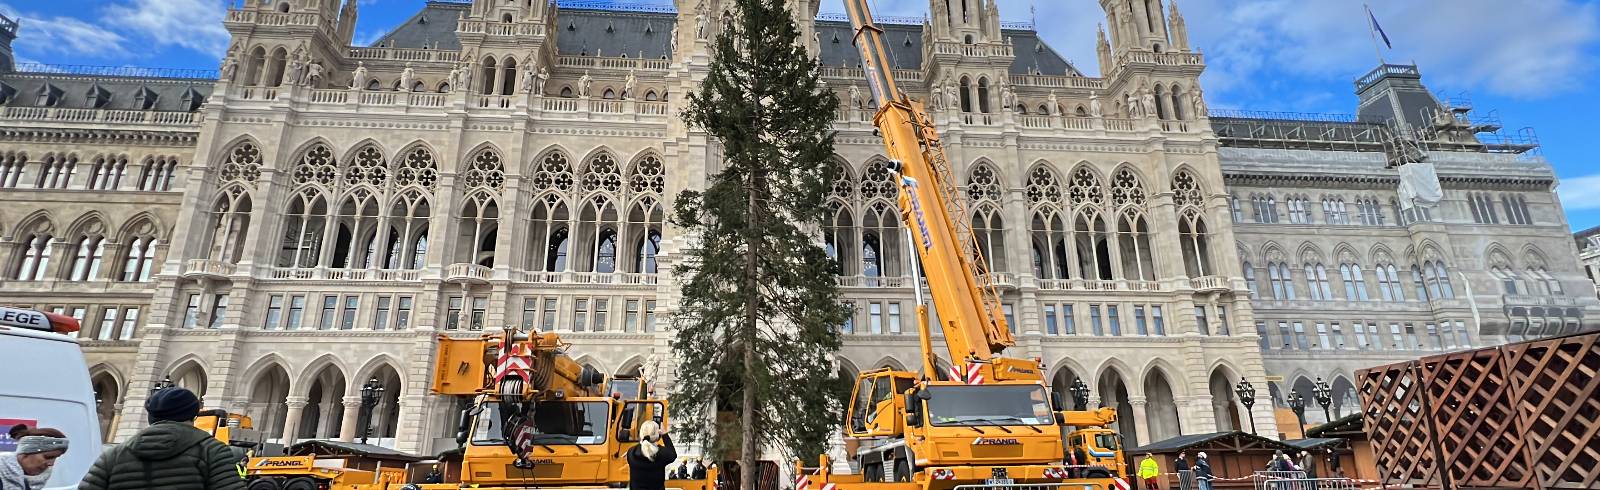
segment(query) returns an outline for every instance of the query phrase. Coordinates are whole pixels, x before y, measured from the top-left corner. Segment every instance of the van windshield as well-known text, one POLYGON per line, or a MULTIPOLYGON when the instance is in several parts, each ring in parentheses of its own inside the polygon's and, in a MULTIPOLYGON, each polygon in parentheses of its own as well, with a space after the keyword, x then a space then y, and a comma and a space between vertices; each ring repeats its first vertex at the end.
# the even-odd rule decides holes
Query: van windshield
POLYGON ((935 385, 926 388, 930 396, 927 405, 932 423, 939 426, 984 425, 1042 425, 1054 423, 1044 388, 1036 385, 935 385))
MULTIPOLYGON (((608 403, 601 401, 571 402, 562 401, 546 401, 537 403, 534 409, 532 445, 596 445, 606 442, 608 422, 608 403)), ((489 402, 482 405, 482 410, 477 417, 472 440, 473 445, 505 445, 504 420, 501 416, 499 403, 489 402)))

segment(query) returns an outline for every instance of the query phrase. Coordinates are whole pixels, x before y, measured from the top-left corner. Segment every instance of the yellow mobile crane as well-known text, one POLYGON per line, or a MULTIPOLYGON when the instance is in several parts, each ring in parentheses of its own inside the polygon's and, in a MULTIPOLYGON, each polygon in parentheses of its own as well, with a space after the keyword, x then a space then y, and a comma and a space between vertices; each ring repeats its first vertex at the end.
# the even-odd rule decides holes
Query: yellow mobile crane
POLYGON ((833 475, 801 468, 800 486, 856 483, 902 489, 894 481, 924 489, 949 489, 957 486, 1080 485, 1110 489, 1124 472, 1117 435, 1105 427, 1116 420, 1115 410, 1067 411, 1047 389, 1041 361, 1001 356, 1014 341, 993 286, 974 272, 985 269, 965 220, 966 213, 935 126, 920 102, 912 100, 897 88, 882 40, 882 30, 874 25, 866 0, 844 0, 870 91, 879 108, 874 120, 899 179, 899 205, 910 243, 915 244, 953 367, 946 373, 939 372, 931 341, 928 313, 917 285, 922 374, 884 369, 860 373, 848 408, 845 434, 864 443, 856 455, 861 475, 833 475), (1075 454, 1085 454, 1087 459, 1070 466, 1062 461, 1075 454))
MULTIPOLYGON (((667 409, 665 400, 649 399, 643 379, 621 378, 606 391, 606 377, 592 368, 579 364, 565 353, 570 346, 554 332, 528 333, 507 329, 503 332, 463 339, 439 335, 432 391, 438 394, 475 397, 472 408, 463 412, 457 441, 464 444, 459 483, 409 485, 407 489, 486 488, 569 487, 620 487, 628 485, 627 451, 638 444, 637 429, 648 419, 666 425, 667 409)), ((681 482, 677 487, 693 490, 705 488, 692 482, 681 482)))

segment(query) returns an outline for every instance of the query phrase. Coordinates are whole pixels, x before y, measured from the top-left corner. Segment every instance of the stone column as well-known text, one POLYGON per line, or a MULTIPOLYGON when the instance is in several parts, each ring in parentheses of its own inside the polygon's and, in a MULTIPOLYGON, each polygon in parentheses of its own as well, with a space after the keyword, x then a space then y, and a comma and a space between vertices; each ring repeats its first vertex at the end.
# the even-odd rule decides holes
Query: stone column
POLYGON ((344 410, 338 441, 351 442, 359 438, 360 434, 361 413, 362 409, 360 396, 346 396, 342 398, 344 410))
POLYGON ((1142 396, 1130 396, 1129 402, 1132 408, 1132 416, 1135 421, 1136 429, 1137 444, 1142 445, 1152 443, 1150 432, 1150 422, 1146 412, 1147 399, 1142 396))
POLYGON ((335 403, 329 400, 324 394, 317 404, 318 417, 316 426, 314 430, 314 437, 319 438, 331 438, 330 427, 336 407, 335 403))
POLYGON ((281 439, 281 445, 288 446, 294 444, 298 437, 300 424, 304 408, 307 406, 307 397, 291 396, 286 398, 286 412, 285 425, 282 432, 281 439))

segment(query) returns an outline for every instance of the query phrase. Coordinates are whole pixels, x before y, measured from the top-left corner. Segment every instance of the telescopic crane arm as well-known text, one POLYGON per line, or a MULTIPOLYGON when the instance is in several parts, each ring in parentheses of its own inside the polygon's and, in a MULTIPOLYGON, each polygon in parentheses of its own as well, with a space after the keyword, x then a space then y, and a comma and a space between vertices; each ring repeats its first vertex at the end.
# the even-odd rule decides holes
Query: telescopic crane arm
MULTIPOLYGON (((873 122, 883 137, 889 158, 899 166, 901 217, 913 233, 911 238, 928 281, 930 295, 938 312, 952 363, 973 363, 990 380, 1038 377, 1037 367, 1029 374, 1021 362, 1005 362, 998 354, 1014 342, 995 289, 975 272, 985 269, 967 220, 968 213, 958 191, 940 138, 921 102, 910 100, 896 85, 880 28, 873 23, 867 0, 844 0, 854 33, 853 41, 861 55, 863 69, 871 94, 880 108, 873 122)), ((924 358, 931 357, 926 339, 928 332, 924 332, 924 358)))

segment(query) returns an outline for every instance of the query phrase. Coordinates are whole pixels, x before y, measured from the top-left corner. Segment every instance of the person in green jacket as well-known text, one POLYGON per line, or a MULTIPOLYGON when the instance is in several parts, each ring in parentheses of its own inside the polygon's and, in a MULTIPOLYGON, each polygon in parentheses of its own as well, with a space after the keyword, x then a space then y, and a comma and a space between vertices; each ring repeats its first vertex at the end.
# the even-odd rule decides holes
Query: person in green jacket
POLYGON ((152 394, 145 404, 150 425, 136 434, 126 442, 102 453, 79 486, 79 490, 125 490, 157 488, 175 490, 244 490, 247 484, 235 471, 234 465, 239 459, 229 447, 191 424, 201 408, 201 401, 192 391, 179 387, 171 387, 152 394))
POLYGON ((1158 462, 1154 459, 1153 454, 1147 453, 1144 459, 1140 461, 1139 470, 1139 476, 1144 482, 1145 488, 1151 490, 1159 490, 1158 482, 1159 470, 1158 462))

